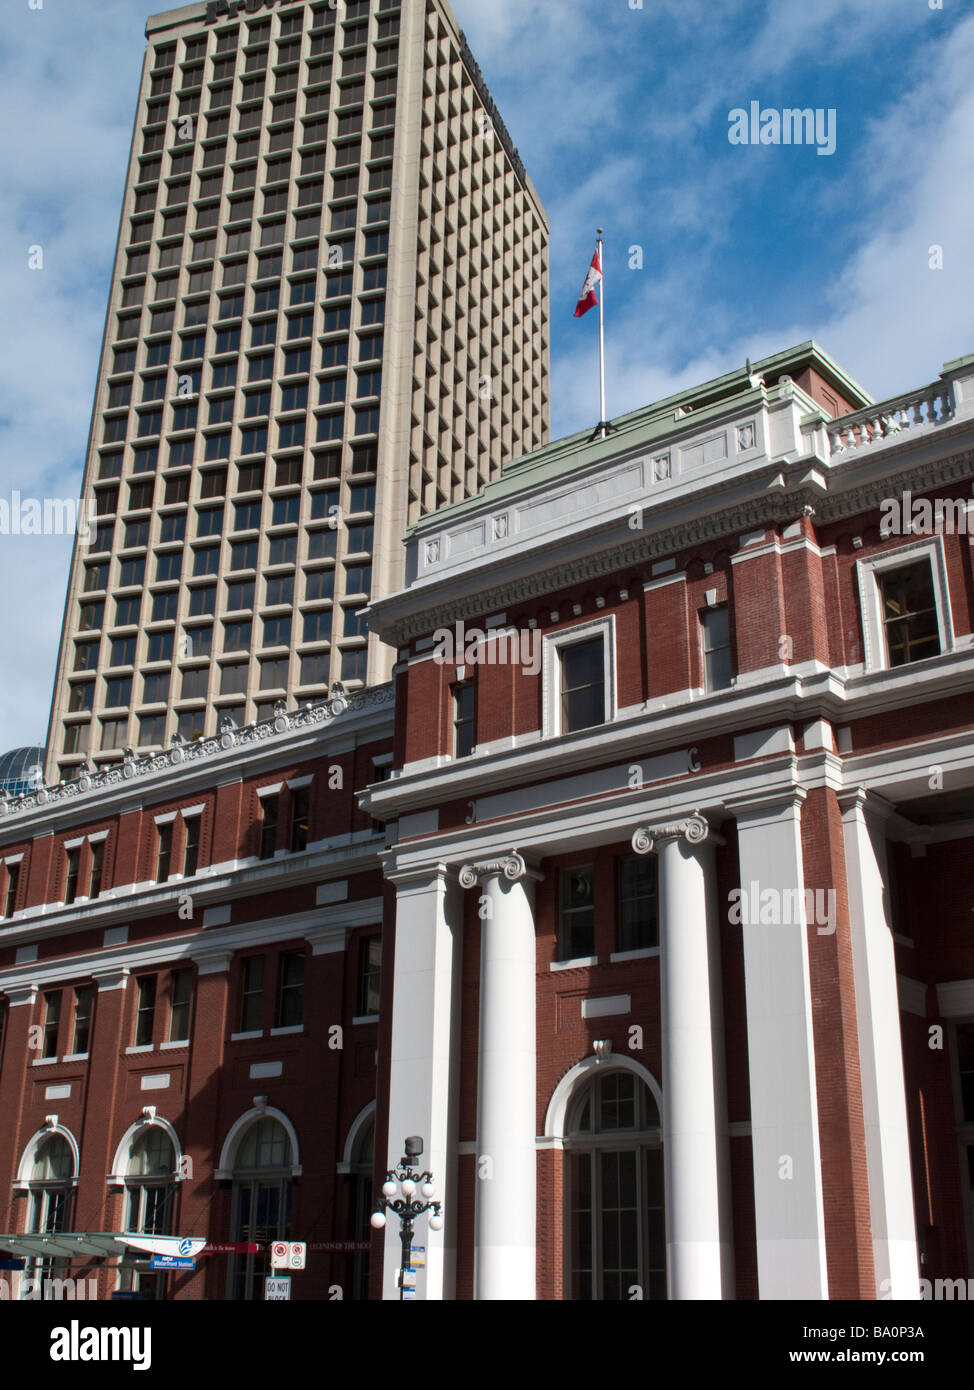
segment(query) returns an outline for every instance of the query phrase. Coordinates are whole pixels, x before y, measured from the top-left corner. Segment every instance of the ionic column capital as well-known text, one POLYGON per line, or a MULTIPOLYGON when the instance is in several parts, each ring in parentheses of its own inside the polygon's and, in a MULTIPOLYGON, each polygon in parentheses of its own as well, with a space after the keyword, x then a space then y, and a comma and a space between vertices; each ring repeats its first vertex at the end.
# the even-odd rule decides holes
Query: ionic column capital
POLYGON ((647 854, 653 851, 662 841, 683 838, 691 845, 697 845, 709 840, 717 844, 724 844, 723 838, 712 830, 707 820, 697 812, 680 820, 638 827, 632 837, 632 848, 638 854, 647 854))
POLYGON ((469 889, 491 876, 502 876, 511 883, 517 882, 524 878, 540 880, 544 877, 539 871, 527 865, 522 855, 515 849, 503 857, 492 859, 475 860, 463 865, 459 871, 459 883, 465 889, 469 889))

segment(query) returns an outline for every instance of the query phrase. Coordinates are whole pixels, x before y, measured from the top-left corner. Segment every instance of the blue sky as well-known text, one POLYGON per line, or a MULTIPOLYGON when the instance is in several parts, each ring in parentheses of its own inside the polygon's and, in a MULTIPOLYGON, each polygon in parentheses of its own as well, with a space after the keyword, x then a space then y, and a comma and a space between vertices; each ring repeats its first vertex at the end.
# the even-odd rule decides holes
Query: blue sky
MULTIPOLYGON (((812 336, 878 399, 932 380, 948 359, 974 350, 974 83, 974 6, 967 0, 790 0, 642 0, 473 0, 453 5, 551 219, 552 437, 597 422, 596 314, 573 320, 574 305, 592 253, 596 225, 605 226, 608 412, 615 415, 812 336), (835 111, 837 147, 830 157, 807 147, 730 145, 728 114, 756 99, 763 108, 818 107, 835 111), (933 245, 942 247, 943 270, 928 267, 933 245), (642 248, 642 270, 628 266, 634 245, 642 248)), ((0 36, 0 188, 0 303, 8 330, 0 339, 0 497, 78 495, 148 13, 165 6, 125 0, 4 0, 0 36), (44 248, 44 270, 27 269, 31 245, 44 248)), ((0 536, 0 748, 44 738, 66 586, 70 538, 0 536)))

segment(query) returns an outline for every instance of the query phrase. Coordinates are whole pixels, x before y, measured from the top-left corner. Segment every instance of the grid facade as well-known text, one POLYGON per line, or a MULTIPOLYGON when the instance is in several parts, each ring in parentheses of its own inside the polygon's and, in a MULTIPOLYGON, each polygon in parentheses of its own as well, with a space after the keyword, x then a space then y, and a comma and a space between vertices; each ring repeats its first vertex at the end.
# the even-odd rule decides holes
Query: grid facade
POLYGON ((370 634, 363 612, 370 599, 403 584, 403 531, 424 512, 477 491, 509 459, 547 441, 547 221, 452 15, 445 5, 294 4, 249 3, 194 5, 151 18, 83 489, 98 518, 73 558, 47 747, 47 781, 71 778, 81 767, 215 733, 228 714, 238 726, 267 716, 278 701, 316 699, 336 680, 353 688, 387 679, 395 654, 370 634))

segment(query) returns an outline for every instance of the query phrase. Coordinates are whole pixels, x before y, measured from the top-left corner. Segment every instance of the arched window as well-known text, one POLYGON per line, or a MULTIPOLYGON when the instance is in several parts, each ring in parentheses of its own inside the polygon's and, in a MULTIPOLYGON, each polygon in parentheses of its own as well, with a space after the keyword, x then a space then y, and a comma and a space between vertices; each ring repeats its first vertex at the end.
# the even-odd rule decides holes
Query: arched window
POLYGON ((29 1231, 34 1232, 54 1232, 68 1229, 73 1187, 73 1155, 66 1139, 59 1133, 38 1141, 28 1177, 30 1197, 29 1231))
POLYGON ((228 1287, 229 1297, 239 1300, 263 1299, 263 1281, 270 1271, 265 1248, 274 1239, 290 1239, 292 1172, 294 1160, 290 1138, 282 1123, 266 1115, 250 1124, 239 1141, 234 1159, 232 1202, 233 1242, 256 1243, 260 1248, 259 1253, 233 1256, 228 1287))
POLYGON ((168 1134, 158 1126, 150 1126, 141 1132, 133 1141, 130 1147, 126 1173, 126 1205, 125 1228, 128 1232, 159 1235, 172 1234, 173 1205, 176 1158, 173 1144, 168 1134))
MULTIPOLYGON (((70 1229, 74 1190, 74 1157, 70 1146, 63 1135, 56 1132, 38 1139, 27 1173, 29 1197, 28 1232, 56 1232, 70 1229)), ((36 1259, 28 1262, 26 1272, 28 1279, 41 1280, 64 1278, 70 1274, 67 1259, 36 1259)))
MULTIPOLYGON (((173 1233, 176 1157, 175 1148, 169 1134, 160 1125, 149 1125, 136 1132, 129 1145, 125 1161, 123 1226, 128 1234, 169 1235, 173 1233)), ((142 1300, 160 1300, 166 1297, 168 1275, 149 1269, 149 1256, 132 1251, 119 1265, 119 1290, 139 1293, 142 1300)))
POLYGON ((569 1112, 565 1143, 568 1171, 568 1296, 574 1300, 630 1300, 637 1285, 643 1299, 666 1299, 663 1164, 660 1115, 650 1088, 633 1071, 599 1071, 577 1096, 569 1112))

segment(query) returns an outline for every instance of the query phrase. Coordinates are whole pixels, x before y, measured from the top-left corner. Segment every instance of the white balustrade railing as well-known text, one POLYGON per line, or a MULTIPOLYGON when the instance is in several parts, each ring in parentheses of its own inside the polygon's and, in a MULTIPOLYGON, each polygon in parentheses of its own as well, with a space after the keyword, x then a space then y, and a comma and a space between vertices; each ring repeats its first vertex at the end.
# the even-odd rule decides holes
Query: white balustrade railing
POLYGON ((832 454, 843 453, 923 425, 939 424, 953 417, 953 405, 949 383, 938 381, 930 385, 839 417, 829 423, 828 430, 832 454))

